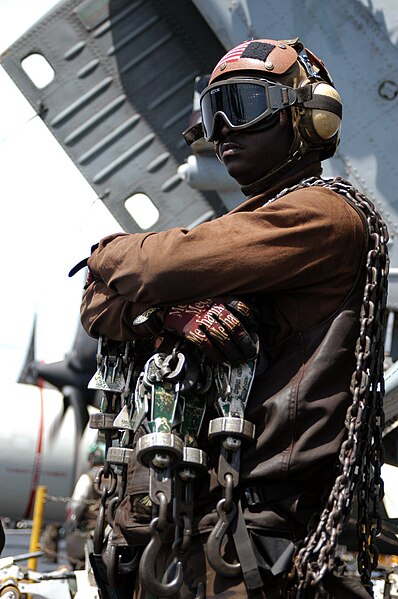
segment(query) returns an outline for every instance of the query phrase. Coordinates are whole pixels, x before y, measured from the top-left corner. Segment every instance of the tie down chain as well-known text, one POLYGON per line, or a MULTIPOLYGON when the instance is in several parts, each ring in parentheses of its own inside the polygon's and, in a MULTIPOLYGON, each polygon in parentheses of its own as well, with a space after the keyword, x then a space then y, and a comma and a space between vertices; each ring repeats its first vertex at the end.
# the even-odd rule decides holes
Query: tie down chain
POLYGON ((347 436, 340 449, 338 474, 323 511, 295 557, 292 577, 295 581, 295 597, 303 597, 307 586, 317 584, 327 572, 332 570, 339 536, 349 517, 355 495, 358 506, 357 529, 359 545, 358 568, 362 583, 371 592, 371 574, 378 564, 378 552, 374 541, 381 531, 381 520, 379 512, 379 504, 384 494, 381 467, 383 460, 382 434, 384 423, 383 401, 384 389, 383 366, 387 292, 389 261, 387 248, 388 232, 384 221, 370 200, 342 178, 322 179, 314 177, 303 181, 292 190, 315 185, 328 188, 341 195, 361 210, 366 217, 369 237, 366 262, 366 276, 363 300, 360 313, 360 331, 355 350, 356 367, 351 380, 352 403, 347 412, 345 422, 347 436))
MULTIPOLYGON (((236 576, 240 571, 240 564, 228 564, 221 555, 221 545, 228 528, 236 513, 232 492, 239 482, 239 460, 242 441, 254 439, 254 426, 243 418, 255 371, 256 360, 234 366, 225 363, 218 365, 196 354, 178 342, 169 353, 158 351, 154 353, 139 342, 117 343, 100 336, 97 353, 97 371, 88 386, 102 392, 101 411, 90 416, 90 427, 97 429, 106 443, 106 459, 104 467, 98 474, 97 486, 101 492, 101 503, 94 536, 94 553, 98 556, 102 554, 109 584, 117 586, 121 576, 138 568, 141 582, 148 592, 157 597, 168 597, 176 594, 183 583, 183 568, 191 543, 194 503, 194 483, 208 468, 207 454, 197 445, 207 407, 213 404, 220 415, 209 422, 208 439, 220 441, 218 479, 224 494, 217 506, 219 520, 209 537, 207 547, 210 562, 216 570, 229 576, 236 576), (105 548, 104 538, 106 522, 112 527, 116 510, 124 498, 127 484, 127 467, 134 459, 149 470, 149 502, 152 506, 152 519, 150 525, 150 540, 140 557, 134 549, 125 555, 110 544, 105 548), (171 546, 172 560, 161 581, 156 578, 156 562, 162 547, 173 539, 174 528, 174 541, 171 546)), ((204 595, 201 583, 196 594, 198 599, 204 595)))

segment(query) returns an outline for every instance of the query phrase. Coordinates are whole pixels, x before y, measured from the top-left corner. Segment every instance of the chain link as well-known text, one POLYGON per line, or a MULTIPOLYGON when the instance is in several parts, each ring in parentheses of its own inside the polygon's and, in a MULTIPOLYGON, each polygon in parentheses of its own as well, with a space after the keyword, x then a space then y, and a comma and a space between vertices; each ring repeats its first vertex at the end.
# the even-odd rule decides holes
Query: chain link
MULTIPOLYGON (((356 367, 351 380, 352 403, 347 412, 345 423, 347 434, 340 450, 338 474, 324 509, 319 518, 317 525, 313 527, 295 558, 296 587, 299 597, 308 585, 317 584, 327 572, 332 570, 339 536, 348 520, 355 494, 358 502, 358 514, 357 521, 359 548, 358 557, 358 569, 363 585, 371 592, 371 574, 377 565, 378 555, 375 540, 381 531, 381 520, 379 512, 379 505, 384 493, 381 471, 383 460, 382 434, 384 423, 383 401, 384 387, 383 371, 388 269, 389 261, 387 249, 388 233, 385 223, 371 201, 342 178, 322 179, 314 177, 303 181, 292 190, 310 186, 321 186, 335 191, 361 210, 367 220, 369 243, 366 264, 366 276, 363 300, 360 313, 360 331, 355 350, 356 367)), ((285 194, 289 189, 282 192, 278 197, 285 194)))
POLYGON ((98 503, 98 499, 77 499, 70 497, 69 497, 46 495, 46 501, 55 502, 65 503, 69 503, 70 502, 83 504, 88 505, 94 505, 98 503))
POLYGON ((60 552, 51 550, 44 545, 39 545, 39 550, 43 552, 49 559, 55 560, 59 563, 66 562, 64 563, 70 562, 69 563, 74 565, 76 569, 80 569, 84 568, 85 564, 84 562, 78 559, 60 552))
MULTIPOLYGON (((378 558, 375 540, 381 529, 379 504, 383 496, 383 483, 381 477, 381 465, 383 461, 382 433, 384 422, 382 399, 384 392, 383 367, 388 265, 389 264, 387 248, 388 234, 385 223, 370 200, 342 178, 324 179, 314 177, 305 180, 293 188, 286 189, 276 196, 271 202, 296 189, 312 186, 325 187, 341 195, 362 212, 366 216, 369 239, 369 245, 366 260, 366 276, 363 299, 359 319, 360 330, 355 349, 356 367, 351 380, 352 403, 347 411, 345 422, 347 433, 340 449, 338 473, 325 506, 297 554, 294 562, 296 577, 296 597, 305 595, 305 587, 319 582, 326 573, 334 568, 334 562, 339 535, 347 522, 355 495, 358 503, 358 537, 359 541, 358 570, 365 587, 371 589, 371 571, 376 567, 378 558)), ((104 515, 98 521, 94 536, 95 552, 101 553, 103 541, 104 515)), ((70 502, 71 498, 50 497, 49 500, 70 502)), ((105 505, 104 493, 101 503, 104 513, 105 505)))

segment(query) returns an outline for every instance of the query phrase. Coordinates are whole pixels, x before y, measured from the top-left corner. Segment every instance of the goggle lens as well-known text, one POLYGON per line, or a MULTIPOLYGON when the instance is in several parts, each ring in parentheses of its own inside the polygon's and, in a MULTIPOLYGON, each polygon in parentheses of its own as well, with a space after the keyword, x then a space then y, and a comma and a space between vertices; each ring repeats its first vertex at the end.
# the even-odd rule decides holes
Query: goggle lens
POLYGON ((289 101, 283 101, 282 90, 289 89, 279 85, 269 85, 267 81, 255 82, 241 81, 228 81, 211 85, 202 92, 201 101, 202 123, 204 134, 206 141, 211 141, 214 137, 214 123, 216 115, 220 114, 231 128, 246 128, 254 124, 258 121, 294 103, 295 97, 294 90, 290 88, 293 95, 286 92, 284 96, 289 97, 289 101))

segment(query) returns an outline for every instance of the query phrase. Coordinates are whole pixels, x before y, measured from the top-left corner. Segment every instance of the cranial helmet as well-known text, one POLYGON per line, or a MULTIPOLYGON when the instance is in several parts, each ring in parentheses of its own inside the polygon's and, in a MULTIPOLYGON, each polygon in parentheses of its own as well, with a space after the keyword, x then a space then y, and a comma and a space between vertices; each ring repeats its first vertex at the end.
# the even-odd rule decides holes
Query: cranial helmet
MULTIPOLYGON (((221 58, 212 72, 207 87, 202 91, 200 99, 202 118, 202 132, 207 142, 215 140, 216 128, 216 120, 222 118, 231 129, 255 128, 265 128, 280 110, 290 109, 294 134, 294 140, 289 154, 298 158, 311 150, 318 150, 322 160, 333 155, 339 142, 342 108, 340 97, 324 64, 297 39, 291 40, 279 40, 261 39, 246 41, 233 48, 221 58)), ((188 131, 183 134, 189 143, 200 137, 197 129, 190 141, 188 131)))

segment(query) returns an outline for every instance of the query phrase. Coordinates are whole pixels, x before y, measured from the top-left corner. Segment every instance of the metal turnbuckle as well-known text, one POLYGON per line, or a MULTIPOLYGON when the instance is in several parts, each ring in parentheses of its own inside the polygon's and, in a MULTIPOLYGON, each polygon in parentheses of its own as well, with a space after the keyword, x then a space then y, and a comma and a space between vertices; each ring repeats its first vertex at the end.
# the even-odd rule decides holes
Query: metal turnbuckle
POLYGON ((112 447, 108 448, 106 460, 108 463, 117 465, 121 466, 125 466, 129 464, 130 460, 134 459, 134 450, 130 448, 118 447, 112 447))
POLYGON ((156 467, 173 467, 181 461, 183 456, 183 442, 178 436, 171 433, 155 432, 146 434, 138 439, 136 448, 137 456, 137 460, 143 465, 147 467, 153 466, 156 467))
POLYGON ((112 341, 101 335, 98 342, 97 355, 97 371, 89 382, 87 388, 98 390, 102 390, 107 392, 122 393, 125 386, 125 379, 123 371, 124 363, 126 360, 126 344, 112 341))
POLYGON ((194 474, 196 479, 196 474, 201 475, 208 471, 208 457, 206 453, 202 450, 196 447, 184 446, 183 449, 183 457, 182 462, 179 466, 179 475, 182 480, 184 480, 184 475, 188 479, 193 477, 188 475, 190 472, 194 474))
POLYGON ((114 413, 107 413, 98 412, 90 414, 90 418, 89 425, 91 429, 97 429, 103 431, 107 430, 116 431, 118 430, 114 424, 114 420, 118 414, 114 413))
POLYGON ((249 421, 238 417, 219 417, 210 421, 208 435, 210 440, 211 439, 222 436, 231 436, 251 441, 255 438, 255 425, 249 421))

